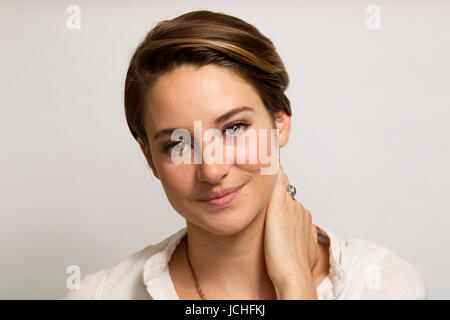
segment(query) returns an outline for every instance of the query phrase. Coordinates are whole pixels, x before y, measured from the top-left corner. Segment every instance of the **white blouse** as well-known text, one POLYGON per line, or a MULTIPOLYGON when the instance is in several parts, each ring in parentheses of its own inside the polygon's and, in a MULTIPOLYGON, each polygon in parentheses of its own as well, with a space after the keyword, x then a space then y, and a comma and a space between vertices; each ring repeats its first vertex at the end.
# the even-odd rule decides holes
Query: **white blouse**
MULTIPOLYGON (((428 299, 426 285, 421 275, 414 265, 396 255, 384 246, 372 243, 362 239, 354 238, 343 240, 323 226, 315 223, 321 233, 327 236, 330 242, 329 253, 329 261, 330 265, 329 274, 316 288, 318 299, 428 299)), ((107 268, 95 273, 84 276, 79 289, 70 289, 62 299, 134 299, 179 300, 169 272, 168 263, 176 247, 188 230, 184 227, 167 238, 157 244, 148 246, 107 268)))

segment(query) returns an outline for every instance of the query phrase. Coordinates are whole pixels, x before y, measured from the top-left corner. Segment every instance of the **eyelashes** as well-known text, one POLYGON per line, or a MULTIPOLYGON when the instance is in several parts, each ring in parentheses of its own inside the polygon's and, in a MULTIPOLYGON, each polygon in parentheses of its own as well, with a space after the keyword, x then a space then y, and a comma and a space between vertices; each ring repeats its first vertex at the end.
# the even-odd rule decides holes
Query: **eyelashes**
MULTIPOLYGON (((243 131, 251 125, 249 122, 245 121, 239 120, 226 125, 222 130, 223 135, 224 134, 229 130, 231 130, 235 127, 239 127, 243 131)), ((170 141, 162 147, 162 152, 167 153, 173 149, 175 147, 183 143, 183 141, 170 141)), ((229 134, 235 134, 236 131, 234 131, 229 134)), ((238 135, 240 132, 239 130, 238 135)))

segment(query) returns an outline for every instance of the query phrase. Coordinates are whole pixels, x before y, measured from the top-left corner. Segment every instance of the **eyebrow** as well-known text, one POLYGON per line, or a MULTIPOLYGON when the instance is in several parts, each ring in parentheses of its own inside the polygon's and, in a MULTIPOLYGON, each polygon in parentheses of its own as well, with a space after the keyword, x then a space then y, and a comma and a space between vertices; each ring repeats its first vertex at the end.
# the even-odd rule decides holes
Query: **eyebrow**
MULTIPOLYGON (((237 114, 246 111, 250 111, 254 112, 255 110, 252 108, 248 106, 241 106, 231 110, 215 119, 214 122, 215 125, 219 124, 227 120, 237 114)), ((163 129, 159 131, 153 136, 153 140, 165 135, 171 135, 173 131, 174 131, 179 128, 166 128, 168 129, 163 129)))

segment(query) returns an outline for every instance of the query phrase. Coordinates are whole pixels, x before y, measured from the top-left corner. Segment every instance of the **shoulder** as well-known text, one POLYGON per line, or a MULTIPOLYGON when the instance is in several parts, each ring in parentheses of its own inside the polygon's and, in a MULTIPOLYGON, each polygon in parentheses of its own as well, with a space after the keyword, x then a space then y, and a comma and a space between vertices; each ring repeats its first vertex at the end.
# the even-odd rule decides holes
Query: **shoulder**
POLYGON ((144 267, 150 258, 172 246, 174 242, 179 241, 182 236, 186 233, 186 226, 166 238, 155 244, 149 245, 138 251, 128 256, 124 259, 105 269, 85 276, 81 280, 79 289, 69 290, 62 299, 81 299, 85 300, 96 299, 131 299, 135 300, 146 299, 152 299, 144 282, 144 267))
POLYGON ((60 299, 65 300, 89 300, 98 299, 100 294, 101 289, 103 286, 104 282, 110 268, 104 269, 95 273, 89 274, 84 276, 81 280, 79 288, 75 289, 71 289, 60 299))
POLYGON ((138 251, 131 254, 124 259, 100 271, 83 276, 80 283, 79 289, 71 289, 60 299, 65 300, 84 300, 107 299, 150 299, 151 297, 147 294, 142 275, 144 263, 150 257, 159 251, 164 240, 160 242, 161 243, 149 245, 138 251))
POLYGON ((410 262, 400 257, 391 250, 385 246, 357 238, 351 238, 341 242, 341 263, 346 276, 346 289, 349 298, 362 299, 427 299, 428 296, 425 282, 421 274, 415 266, 410 262))

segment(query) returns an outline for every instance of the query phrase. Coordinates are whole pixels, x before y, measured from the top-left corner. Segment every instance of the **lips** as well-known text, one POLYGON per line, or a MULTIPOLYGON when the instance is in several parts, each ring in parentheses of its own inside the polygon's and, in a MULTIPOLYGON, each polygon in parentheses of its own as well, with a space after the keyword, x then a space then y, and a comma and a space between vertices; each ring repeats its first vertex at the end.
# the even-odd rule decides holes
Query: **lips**
POLYGON ((199 199, 199 200, 203 201, 210 200, 217 198, 219 198, 227 194, 232 193, 236 191, 242 187, 244 185, 241 185, 236 187, 224 189, 217 192, 212 192, 199 199))
POLYGON ((199 199, 201 202, 214 207, 219 208, 223 208, 229 205, 230 205, 240 192, 243 186, 243 185, 237 187, 225 189, 218 192, 214 192, 207 195, 200 199, 199 199))

